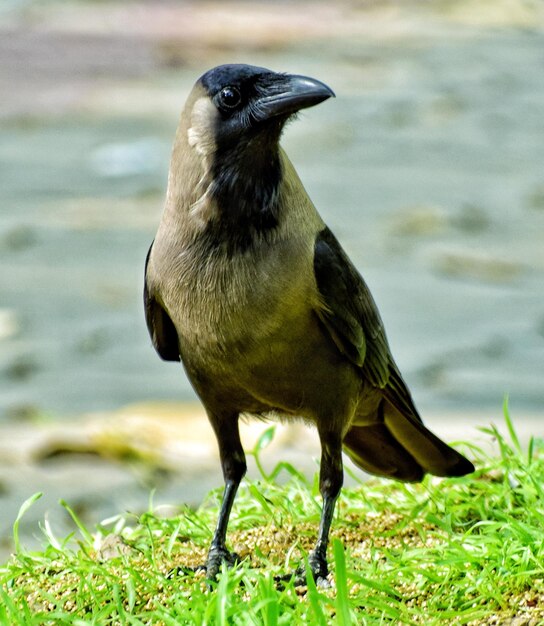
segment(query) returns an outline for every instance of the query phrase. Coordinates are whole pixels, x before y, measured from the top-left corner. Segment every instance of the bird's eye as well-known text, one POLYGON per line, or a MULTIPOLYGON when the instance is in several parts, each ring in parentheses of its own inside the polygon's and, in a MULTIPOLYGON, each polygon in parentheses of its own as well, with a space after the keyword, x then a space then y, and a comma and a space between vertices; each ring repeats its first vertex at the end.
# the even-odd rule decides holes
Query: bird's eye
POLYGON ((221 89, 220 94, 220 100, 222 105, 226 108, 231 109, 236 108, 239 104, 241 100, 241 95, 239 91, 236 87, 228 86, 221 89))

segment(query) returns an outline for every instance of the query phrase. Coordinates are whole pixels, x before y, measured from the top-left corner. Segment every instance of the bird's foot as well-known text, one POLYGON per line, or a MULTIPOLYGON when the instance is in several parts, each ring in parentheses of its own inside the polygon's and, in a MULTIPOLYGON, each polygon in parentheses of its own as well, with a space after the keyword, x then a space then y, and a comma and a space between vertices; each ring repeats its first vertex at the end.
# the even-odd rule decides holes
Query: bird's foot
POLYGON ((229 568, 240 562, 240 557, 235 553, 229 551, 223 546, 212 546, 209 551, 204 568, 206 572, 206 578, 209 580, 216 580, 218 574, 221 568, 222 563, 225 562, 229 568))
MULTIPOLYGON (((317 587, 324 588, 329 588, 331 584, 328 578, 329 571, 325 554, 321 551, 315 550, 308 555, 308 567, 311 572, 317 587)), ((307 567, 301 566, 293 573, 275 577, 276 582, 281 584, 294 579, 294 585, 298 587, 307 585, 307 567)))
POLYGON ((326 587, 331 585, 328 579, 329 571, 325 552, 320 550, 313 550, 308 557, 308 563, 317 586, 326 587))
POLYGON ((166 577, 169 579, 178 576, 184 576, 204 573, 209 582, 215 581, 224 561, 230 568, 240 561, 240 557, 235 553, 229 551, 223 547, 211 547, 205 563, 197 566, 178 566, 169 571, 166 577))

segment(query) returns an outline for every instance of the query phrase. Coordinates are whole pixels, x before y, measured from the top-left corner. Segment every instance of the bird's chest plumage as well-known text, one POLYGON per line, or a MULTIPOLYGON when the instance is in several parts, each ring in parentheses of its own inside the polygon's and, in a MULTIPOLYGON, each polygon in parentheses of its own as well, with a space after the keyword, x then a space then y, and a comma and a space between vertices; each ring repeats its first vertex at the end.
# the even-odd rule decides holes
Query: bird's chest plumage
MULTIPOLYGON (((238 211, 232 202, 221 203, 207 192, 195 194, 196 200, 181 202, 174 192, 170 194, 149 260, 148 279, 151 289, 175 326, 181 357, 196 390, 210 404, 212 395, 220 403, 231 403, 235 410, 255 412, 280 406, 288 410, 296 410, 313 387, 324 382, 316 379, 308 365, 323 357, 323 336, 315 312, 320 306, 313 265, 315 238, 323 224, 286 156, 281 153, 283 180, 274 196, 276 204, 275 220, 245 219, 252 195, 246 191, 244 210, 238 211), (300 380, 293 386, 294 370, 300 380)), ((250 213, 263 210, 257 202, 250 213)))
POLYGON ((243 364, 250 367, 272 350, 279 352, 290 342, 290 331, 297 332, 295 326, 305 322, 305 316, 300 314, 301 306, 309 312, 311 307, 310 297, 315 291, 309 266, 311 262, 309 251, 299 242, 277 242, 260 246, 258 254, 250 250, 237 254, 227 254, 219 250, 205 251, 197 246, 188 246, 156 261, 169 267, 168 271, 162 271, 161 298, 177 329, 183 356, 193 360, 205 360, 208 365, 212 362, 225 367, 243 364))

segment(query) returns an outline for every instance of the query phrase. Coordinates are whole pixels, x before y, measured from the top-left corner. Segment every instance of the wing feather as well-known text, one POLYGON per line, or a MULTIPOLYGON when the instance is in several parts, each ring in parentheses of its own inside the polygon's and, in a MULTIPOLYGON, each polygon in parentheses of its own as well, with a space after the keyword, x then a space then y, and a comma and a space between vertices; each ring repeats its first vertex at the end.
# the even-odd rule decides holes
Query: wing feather
POLYGON ((153 244, 152 244, 147 255, 145 265, 144 292, 144 304, 146 321, 149 333, 153 344, 157 352, 162 359, 168 361, 180 361, 179 338, 174 324, 166 311, 159 301, 154 296, 148 282, 147 271, 151 252, 153 244))
POLYGON ((326 228, 317 235, 314 252, 314 272, 323 307, 317 314, 339 348, 355 365, 362 368, 364 375, 373 386, 384 389, 389 380, 392 361, 383 325, 373 298, 368 287, 330 230, 326 228))

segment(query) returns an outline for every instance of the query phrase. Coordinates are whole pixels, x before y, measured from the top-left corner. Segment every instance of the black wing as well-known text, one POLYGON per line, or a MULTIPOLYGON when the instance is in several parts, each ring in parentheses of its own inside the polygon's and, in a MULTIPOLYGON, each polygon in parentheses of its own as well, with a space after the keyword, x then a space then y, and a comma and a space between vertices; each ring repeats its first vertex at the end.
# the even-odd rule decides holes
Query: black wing
POLYGON ((342 353, 361 369, 364 377, 371 385, 382 390, 384 396, 392 402, 401 412, 410 414, 420 420, 409 391, 391 355, 382 321, 376 305, 368 287, 331 231, 327 227, 317 235, 314 253, 314 269, 316 280, 323 307, 316 313, 342 353))
POLYGON ((362 368, 376 387, 384 387, 389 378, 389 368, 390 354, 382 322, 369 289, 363 279, 357 271, 331 231, 327 227, 317 235, 314 253, 314 271, 323 306, 318 315, 339 348, 354 364, 362 368))
POLYGON ((176 329, 171 319, 159 301, 157 301, 150 291, 147 279, 147 270, 152 244, 147 255, 145 265, 144 288, 144 302, 146 322, 153 344, 157 352, 162 359, 168 361, 180 361, 179 340, 176 329))
POLYGON ((425 471, 440 476, 460 476, 474 471, 474 465, 425 428, 412 400, 410 393, 390 353, 383 326, 376 306, 368 288, 331 232, 326 228, 318 234, 315 245, 314 269, 322 307, 318 314, 324 325, 341 351, 356 365, 360 367, 365 380, 379 390, 385 401, 379 402, 375 423, 354 424, 344 439, 345 449, 354 462, 367 471, 412 481, 421 479, 425 471))

